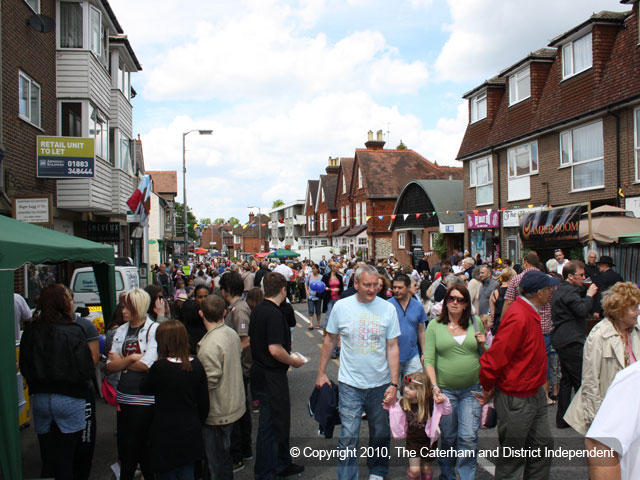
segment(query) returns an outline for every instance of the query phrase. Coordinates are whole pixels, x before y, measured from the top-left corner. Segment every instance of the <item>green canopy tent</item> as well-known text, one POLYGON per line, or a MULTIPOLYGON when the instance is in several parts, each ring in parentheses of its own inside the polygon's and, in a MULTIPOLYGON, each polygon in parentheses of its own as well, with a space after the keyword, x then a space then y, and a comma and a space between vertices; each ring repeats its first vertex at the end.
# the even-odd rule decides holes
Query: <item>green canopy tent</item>
POLYGON ((81 262, 93 264, 97 284, 99 290, 104 318, 110 318, 115 307, 115 275, 113 247, 93 242, 5 217, 0 215, 0 288, 0 386, 0 417, 2 421, 0 432, 0 464, 2 476, 8 479, 22 478, 22 465, 18 416, 15 363, 15 343, 13 311, 14 271, 27 263, 40 264, 44 263, 51 264, 66 262, 81 262))
POLYGON ((301 255, 300 254, 294 251, 286 249, 279 249, 267 255, 267 258, 280 258, 278 259, 293 258, 298 257, 301 255))

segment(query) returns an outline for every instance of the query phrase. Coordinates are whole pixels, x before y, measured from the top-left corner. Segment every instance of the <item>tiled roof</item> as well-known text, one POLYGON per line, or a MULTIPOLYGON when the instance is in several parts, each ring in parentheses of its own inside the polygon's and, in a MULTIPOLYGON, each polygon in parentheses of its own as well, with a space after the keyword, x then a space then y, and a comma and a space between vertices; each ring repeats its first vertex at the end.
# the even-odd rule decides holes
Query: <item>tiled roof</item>
MULTIPOLYGON (((561 56, 557 55, 546 73, 538 72, 541 88, 538 98, 534 98, 532 76, 532 97, 509 107, 509 94, 505 91, 502 95, 494 120, 486 119, 468 125, 457 158, 466 159, 488 152, 490 148, 496 148, 553 129, 559 128, 567 122, 585 117, 604 113, 608 108, 640 97, 640 53, 637 48, 638 30, 638 19, 629 12, 600 12, 582 25, 595 20, 599 23, 600 34, 594 37, 594 47, 599 50, 593 54, 594 66, 571 78, 563 80, 561 56), (623 17, 627 23, 623 29, 617 24, 623 17), (612 19, 613 23, 601 25, 602 20, 612 19)), ((554 41, 578 31, 577 27, 554 41)))
POLYGON ((347 236, 356 236, 358 235, 367 229, 367 225, 362 225, 352 228, 343 235, 347 236))
POLYGON ((134 152, 137 165, 139 169, 143 172, 145 172, 144 158, 143 153, 142 142, 139 137, 135 140, 134 152))
POLYGON ((148 171, 145 173, 150 174, 153 182, 153 189, 154 193, 169 193, 177 195, 178 191, 177 184, 177 171, 148 171))
POLYGON ((337 175, 320 175, 321 184, 325 194, 325 201, 327 205, 327 209, 330 211, 334 211, 337 209, 336 204, 336 192, 338 179, 337 175))
POLYGON ((455 167, 439 167, 417 153, 411 149, 400 150, 382 149, 378 150, 356 149, 356 161, 362 172, 364 186, 369 198, 397 198, 406 184, 410 181, 417 178, 428 179, 448 179, 450 175, 455 179, 462 179, 462 169, 455 167))
POLYGON ((249 220, 243 224, 238 227, 233 229, 233 234, 244 237, 257 237, 261 234, 261 238, 266 238, 269 233, 269 227, 270 217, 264 214, 259 215, 261 216, 255 216, 253 222, 249 224, 249 220), (243 225, 248 225, 245 229, 242 228, 243 225), (260 218, 262 222, 258 222, 258 218, 260 218), (260 226, 259 223, 263 224, 265 226, 260 226))
POLYGON ((555 46, 563 40, 582 29, 582 28, 591 23, 598 22, 606 22, 621 23, 629 16, 631 12, 623 12, 601 11, 592 15, 589 19, 566 32, 552 39, 549 46, 555 46))
MULTIPOLYGON (((542 48, 531 53, 511 66, 501 72, 498 78, 503 77, 511 73, 519 67, 527 62, 537 60, 548 61, 552 61, 555 57, 557 53, 557 49, 547 48, 542 48)), ((504 81, 506 84, 506 77, 504 81)))
MULTIPOLYGON (((309 195, 311 198, 313 204, 315 208, 315 203, 317 196, 319 181, 320 180, 308 180, 308 189, 309 195)), ((307 203, 309 200, 308 196, 305 200, 307 203)))
POLYGON ((331 235, 335 237, 336 236, 340 236, 344 234, 351 229, 348 226, 346 227, 341 227, 333 232, 331 235))
POLYGON ((498 76, 495 76, 488 80, 487 80, 482 84, 463 94, 463 98, 467 98, 471 96, 480 90, 486 87, 492 86, 496 86, 503 87, 506 85, 506 79, 498 76))

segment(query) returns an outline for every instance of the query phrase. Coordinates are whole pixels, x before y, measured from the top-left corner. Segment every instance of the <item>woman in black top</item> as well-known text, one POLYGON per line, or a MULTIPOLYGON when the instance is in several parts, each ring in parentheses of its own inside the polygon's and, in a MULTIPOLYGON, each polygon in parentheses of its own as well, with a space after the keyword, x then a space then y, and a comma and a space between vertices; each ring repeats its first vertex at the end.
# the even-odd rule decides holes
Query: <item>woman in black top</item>
POLYGON ((41 478, 73 479, 74 453, 85 425, 85 407, 88 381, 93 377, 94 366, 90 350, 82 327, 73 321, 73 300, 63 285, 55 284, 44 288, 41 292, 33 321, 26 326, 21 340, 20 353, 20 369, 28 384, 32 397, 32 409, 35 429, 40 444, 41 478))
POLYGON ((156 408, 151 430, 151 464, 154 471, 156 480, 183 478, 194 478, 194 463, 203 458, 202 425, 209 413, 209 398, 206 374, 199 360, 189 356, 189 340, 187 332, 183 324, 174 320, 159 324, 156 334, 158 349, 158 360, 151 366, 148 377, 141 383, 141 391, 148 395, 155 395, 156 408))

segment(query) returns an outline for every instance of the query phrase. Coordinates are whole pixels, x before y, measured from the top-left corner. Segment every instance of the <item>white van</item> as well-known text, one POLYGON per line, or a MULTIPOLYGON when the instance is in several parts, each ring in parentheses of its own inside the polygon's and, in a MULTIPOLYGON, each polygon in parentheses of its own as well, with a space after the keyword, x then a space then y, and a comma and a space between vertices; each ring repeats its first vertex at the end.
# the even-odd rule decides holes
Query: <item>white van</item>
MULTIPOLYGON (((101 312, 101 307, 98 289, 93 269, 93 267, 84 267, 74 270, 71 280, 71 288, 73 292, 73 298, 75 307, 88 307, 91 312, 101 312)), ((116 302, 120 293, 135 288, 139 288, 140 283, 138 271, 137 267, 131 266, 115 266, 115 274, 116 302)))

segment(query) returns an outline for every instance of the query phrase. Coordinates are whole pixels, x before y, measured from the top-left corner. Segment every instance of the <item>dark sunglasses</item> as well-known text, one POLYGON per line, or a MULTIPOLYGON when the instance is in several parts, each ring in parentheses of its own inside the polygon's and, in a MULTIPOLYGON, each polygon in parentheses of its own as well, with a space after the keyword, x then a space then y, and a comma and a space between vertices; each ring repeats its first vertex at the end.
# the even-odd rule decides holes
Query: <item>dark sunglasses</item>
POLYGON ((463 297, 453 296, 449 296, 447 299, 447 303, 454 303, 461 304, 465 304, 467 303, 465 298, 463 297))
POLYGON ((414 379, 408 375, 405 375, 404 380, 406 384, 415 383, 421 385, 423 385, 423 383, 414 379))

